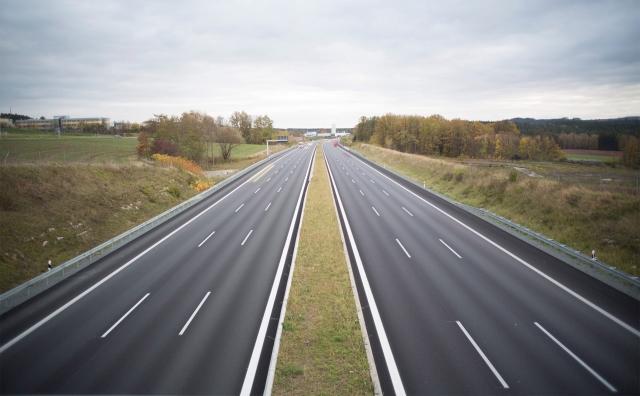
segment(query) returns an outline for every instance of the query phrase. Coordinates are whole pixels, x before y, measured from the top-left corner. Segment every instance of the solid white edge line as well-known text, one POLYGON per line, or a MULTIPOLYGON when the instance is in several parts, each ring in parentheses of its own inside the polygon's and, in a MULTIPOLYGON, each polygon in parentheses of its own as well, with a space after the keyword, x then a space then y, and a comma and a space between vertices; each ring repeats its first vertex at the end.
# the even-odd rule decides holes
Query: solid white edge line
POLYGON ((234 211, 237 212, 245 205, 243 204, 241 204, 240 207, 239 207, 234 211))
POLYGON ((285 244, 274 279, 272 288, 269 296, 253 350, 240 394, 241 395, 250 395, 256 373, 259 360, 266 335, 278 288, 284 267, 295 224, 295 220, 298 214, 303 194, 307 184, 306 182, 309 174, 309 170, 315 156, 315 152, 311 157, 307 170, 306 177, 304 178, 285 244))
POLYGON ((211 293, 209 290, 195 310, 190 317, 182 329, 179 334, 179 336, 183 335, 186 330, 193 319, 195 317, 199 310, 206 300, 211 293))
POLYGON ((243 246, 251 234, 252 234, 253 230, 250 230, 250 231, 245 238, 241 244, 241 246, 243 246))
POLYGON ((479 347, 474 340, 466 330, 460 321, 456 321, 456 322, 460 328, 474 347, 497 378, 505 389, 509 389, 509 386, 507 384, 479 347))
POLYGON ((271 205, 271 201, 265 209, 265 211, 267 211, 271 205))
POLYGON ((413 217, 413 214, 408 211, 405 207, 402 207, 403 211, 404 209, 405 211, 406 212, 411 216, 413 217))
MULTIPOLYGON (((123 270, 150 251, 182 229, 205 213, 249 182, 256 176, 253 176, 211 205, 157 242, 111 273, 64 305, 53 312, 17 336, 7 343, 0 347, 0 354, 13 345, 66 309, 123 270)), ((274 161, 274 165, 277 162, 284 157, 280 157, 274 161)))
MULTIPOLYGON (((340 219, 336 200, 332 192, 332 201, 334 205, 335 214, 337 219, 342 243, 347 267, 350 279, 350 282, 355 303, 363 341, 369 366, 370 373, 374 389, 374 396, 382 395, 382 392, 376 365, 371 346, 370 338, 369 337, 356 284, 351 261, 349 255, 342 226, 340 219)), ((327 171, 327 175, 329 175, 329 159, 323 148, 323 153, 327 171)))
POLYGON ((100 337, 104 338, 116 327, 139 305, 151 294, 149 293, 148 293, 140 300, 126 313, 110 328, 100 337))
POLYGON ((592 369, 584 362, 577 356, 552 335, 538 323, 534 321, 534 324, 538 327, 550 338, 566 352, 585 368, 588 371, 602 383, 612 392, 617 392, 616 388, 615 388, 608 382, 592 369))
POLYGON ((400 239, 396 239, 397 242, 408 257, 408 258, 412 258, 411 257, 407 251, 404 247, 399 240, 400 239))
POLYGON ((459 258, 463 258, 455 251, 447 244, 441 239, 438 240, 443 244, 452 252, 459 258))
POLYGON ((483 235, 430 202, 421 197, 416 194, 363 161, 358 159, 362 163, 400 187, 417 198, 421 200, 462 226, 479 237, 483 239, 495 247, 530 269, 560 288, 582 302, 638 337, 640 337, 640 331, 632 327, 616 317, 562 284, 543 272, 483 235))
POLYGON ((380 216, 376 209, 374 208, 376 207, 372 207, 372 208, 377 215, 378 216, 380 216))
POLYGON ((371 312, 375 327, 377 331, 383 353, 392 383, 396 395, 406 395, 402 381, 391 349, 372 291, 356 244, 343 206, 341 200, 332 172, 329 167, 329 172, 339 206, 352 249, 356 263, 371 312))
POLYGON ((215 231, 214 231, 202 241, 198 246, 199 247, 201 247, 214 233, 215 235, 215 231))
MULTIPOLYGON (((272 392, 273 383, 275 376, 275 372, 277 365, 277 360, 282 332, 282 325, 286 316, 286 312, 291 286, 293 274, 294 272, 300 238, 300 234, 306 206, 307 196, 305 196, 300 217, 300 226, 298 227, 296 240, 292 257, 292 261, 289 269, 289 273, 281 310, 279 321, 273 348, 265 386, 264 395, 270 396, 272 392)), ((311 181, 314 169, 315 161, 311 168, 311 174, 309 179, 311 181)))

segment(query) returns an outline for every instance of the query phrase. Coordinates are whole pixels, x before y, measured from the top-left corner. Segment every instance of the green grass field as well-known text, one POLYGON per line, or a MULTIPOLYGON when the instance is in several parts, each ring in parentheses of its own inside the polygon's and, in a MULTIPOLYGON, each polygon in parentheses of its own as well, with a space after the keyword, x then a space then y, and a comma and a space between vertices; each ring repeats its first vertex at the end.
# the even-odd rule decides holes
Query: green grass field
POLYGON ((590 161, 607 162, 611 162, 618 161, 618 158, 613 156, 605 156, 587 155, 567 154, 566 156, 568 160, 579 160, 590 161))
MULTIPOLYGON (((66 136, 56 137, 50 133, 46 135, 36 131, 19 131, 24 133, 12 135, 6 138, 0 138, 0 163, 34 163, 65 162, 69 163, 78 162, 114 164, 126 164, 137 158, 136 148, 138 143, 137 139, 132 137, 120 138, 115 138, 111 135, 91 136, 66 136)), ((243 144, 235 148, 232 152, 232 157, 241 158, 253 155, 266 149, 266 145, 243 144)), ((214 155, 220 156, 220 148, 215 144, 214 149, 214 155)))

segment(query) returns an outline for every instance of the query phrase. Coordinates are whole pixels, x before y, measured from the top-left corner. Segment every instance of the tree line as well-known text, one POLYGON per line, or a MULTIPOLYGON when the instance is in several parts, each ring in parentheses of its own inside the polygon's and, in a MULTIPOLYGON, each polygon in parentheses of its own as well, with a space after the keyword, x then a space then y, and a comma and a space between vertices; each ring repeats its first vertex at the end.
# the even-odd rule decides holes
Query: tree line
POLYGON ((380 117, 362 117, 355 128, 354 141, 368 142, 399 151, 427 155, 439 155, 456 158, 532 159, 541 160, 549 160, 559 158, 562 152, 556 141, 550 136, 541 135, 535 136, 521 136, 516 124, 510 121, 502 121, 487 123, 457 119, 448 120, 439 115, 432 115, 428 117, 387 114, 380 117))
POLYGON ((182 157, 198 163, 212 164, 214 160, 214 148, 217 144, 221 151, 221 155, 224 160, 229 158, 234 147, 245 142, 255 144, 261 144, 269 139, 273 139, 276 132, 273 127, 273 121, 267 116, 252 116, 243 111, 236 111, 227 119, 221 116, 213 117, 204 112, 191 111, 183 113, 179 116, 157 115, 142 124, 138 138, 139 143, 137 149, 139 155, 149 157, 154 154, 163 154, 182 157))

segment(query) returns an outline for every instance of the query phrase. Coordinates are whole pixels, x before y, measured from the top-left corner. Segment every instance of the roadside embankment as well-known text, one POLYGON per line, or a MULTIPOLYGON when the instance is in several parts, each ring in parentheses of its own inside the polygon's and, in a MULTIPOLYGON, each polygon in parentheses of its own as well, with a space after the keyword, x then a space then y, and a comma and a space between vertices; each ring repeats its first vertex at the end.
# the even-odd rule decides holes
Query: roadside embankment
POLYGON ((51 260, 54 267, 102 243, 196 195, 198 176, 178 170, 147 166, 68 164, 42 164, 38 165, 0 165, 0 294, 48 270, 46 261, 51 260))
POLYGON ((373 393, 373 388, 344 252, 325 165, 319 145, 313 176, 309 187, 295 266, 281 339, 273 391, 273 395, 290 394, 364 395, 373 393))
POLYGON ((530 177, 509 167, 485 167, 469 166, 448 160, 404 153, 365 144, 355 144, 353 148, 367 157, 415 181, 464 204, 486 209, 590 256, 593 249, 598 259, 634 276, 639 276, 640 254, 640 196, 634 193, 609 191, 552 180, 530 177))

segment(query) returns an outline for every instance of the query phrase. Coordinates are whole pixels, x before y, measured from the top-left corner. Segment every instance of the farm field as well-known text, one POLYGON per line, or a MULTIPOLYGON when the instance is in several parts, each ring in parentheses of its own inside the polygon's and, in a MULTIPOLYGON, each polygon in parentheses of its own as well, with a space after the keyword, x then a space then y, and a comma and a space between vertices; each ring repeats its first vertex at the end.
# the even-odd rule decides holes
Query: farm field
MULTIPOLYGON (((138 142, 135 137, 114 138, 113 135, 89 136, 66 136, 56 137, 51 134, 36 133, 32 134, 14 134, 6 138, 0 138, 0 163, 4 164, 19 163, 49 163, 54 162, 77 163, 128 164, 138 159, 136 149, 138 142)), ((236 162, 258 154, 266 149, 266 145, 242 144, 235 148, 232 153, 232 157, 228 162, 236 162)), ((214 148, 214 155, 218 158, 221 154, 217 144, 214 148)), ((225 163, 218 163, 213 168, 224 167, 225 163)), ((283 147, 279 146, 269 150, 275 152, 283 147)), ((243 164, 233 164, 234 168, 243 164)), ((36 132, 34 131, 20 131, 24 132, 36 132)))
POLYGON ((618 151, 589 150, 563 150, 568 160, 577 160, 594 161, 598 161, 609 162, 618 161, 622 159, 622 152, 618 151))

